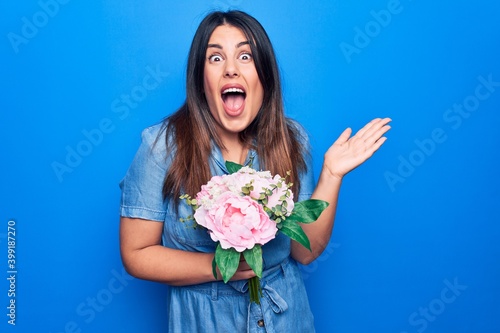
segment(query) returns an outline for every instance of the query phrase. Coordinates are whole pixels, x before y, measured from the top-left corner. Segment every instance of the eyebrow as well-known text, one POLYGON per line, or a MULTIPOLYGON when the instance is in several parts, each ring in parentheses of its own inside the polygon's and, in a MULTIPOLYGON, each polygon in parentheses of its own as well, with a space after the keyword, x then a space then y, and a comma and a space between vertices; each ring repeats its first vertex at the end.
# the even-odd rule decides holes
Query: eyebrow
MULTIPOLYGON (((214 48, 223 49, 223 47, 219 44, 208 44, 207 47, 210 48, 214 48)), ((250 44, 249 41, 243 41, 239 43, 236 46, 236 48, 238 48, 244 45, 248 45, 250 44)))

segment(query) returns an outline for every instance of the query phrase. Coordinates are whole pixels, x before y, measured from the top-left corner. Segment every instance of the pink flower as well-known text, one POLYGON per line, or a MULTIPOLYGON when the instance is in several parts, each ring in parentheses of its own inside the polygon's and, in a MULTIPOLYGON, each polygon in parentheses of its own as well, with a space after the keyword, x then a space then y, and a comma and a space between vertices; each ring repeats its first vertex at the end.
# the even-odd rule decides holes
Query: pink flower
POLYGON ((197 222, 209 230, 212 240, 219 241, 223 249, 233 248, 240 252, 252 248, 257 244, 265 244, 275 237, 277 230, 276 223, 272 221, 260 205, 254 200, 247 196, 240 196, 231 192, 225 192, 218 197, 213 205, 208 209, 201 207, 195 211, 194 217, 197 222))
POLYGON ((202 185, 201 191, 197 193, 196 198, 199 204, 204 206, 208 208, 212 206, 219 195, 229 190, 225 183, 226 179, 226 176, 213 176, 210 180, 206 185, 202 185))
POLYGON ((253 181, 256 177, 256 175, 239 171, 239 172, 228 175, 228 186, 230 190, 231 191, 236 194, 241 193, 243 187, 247 185, 253 181))

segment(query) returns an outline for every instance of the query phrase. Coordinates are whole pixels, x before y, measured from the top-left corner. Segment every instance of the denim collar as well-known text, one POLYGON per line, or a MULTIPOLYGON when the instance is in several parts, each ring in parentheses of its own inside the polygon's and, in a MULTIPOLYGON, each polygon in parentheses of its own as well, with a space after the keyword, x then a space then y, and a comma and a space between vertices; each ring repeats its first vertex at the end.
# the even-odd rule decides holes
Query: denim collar
MULTIPOLYGON (((220 173, 226 174, 230 174, 226 167, 224 158, 223 157, 222 152, 219 146, 212 142, 212 147, 211 158, 215 163, 219 170, 212 170, 212 174, 217 175, 222 174, 220 173)), ((258 161, 256 152, 254 149, 250 149, 244 162, 243 166, 248 166, 257 170, 258 168, 258 161)))

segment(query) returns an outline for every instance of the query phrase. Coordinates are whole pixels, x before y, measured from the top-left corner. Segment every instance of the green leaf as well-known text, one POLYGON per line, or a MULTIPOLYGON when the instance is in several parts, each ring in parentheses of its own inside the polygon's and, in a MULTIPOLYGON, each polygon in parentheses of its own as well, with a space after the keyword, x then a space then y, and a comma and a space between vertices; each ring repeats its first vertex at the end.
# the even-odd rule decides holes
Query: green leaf
POLYGON ((232 276, 233 276, 237 269, 239 265, 241 254, 232 248, 227 249, 223 249, 219 243, 216 250, 215 255, 215 260, 223 279, 226 284, 232 276))
POLYGON ((262 276, 263 265, 261 245, 257 244, 251 249, 248 249, 243 252, 243 255, 247 263, 252 269, 259 278, 263 277, 262 276))
POLYGON ((292 239, 296 241, 302 245, 306 248, 311 251, 310 242, 307 236, 303 230, 297 222, 291 221, 289 219, 285 219, 280 225, 281 225, 280 231, 292 239))
POLYGON ((240 170, 243 166, 239 164, 230 161, 226 161, 225 164, 227 169, 230 174, 234 173, 240 170))
POLYGON ((291 215, 287 219, 287 220, 299 222, 304 223, 310 223, 316 221, 323 211, 325 209, 329 206, 328 202, 322 200, 312 199, 302 201, 295 204, 294 208, 291 215))
POLYGON ((212 272, 216 280, 218 279, 216 267, 217 267, 215 257, 214 255, 214 258, 212 262, 212 272))

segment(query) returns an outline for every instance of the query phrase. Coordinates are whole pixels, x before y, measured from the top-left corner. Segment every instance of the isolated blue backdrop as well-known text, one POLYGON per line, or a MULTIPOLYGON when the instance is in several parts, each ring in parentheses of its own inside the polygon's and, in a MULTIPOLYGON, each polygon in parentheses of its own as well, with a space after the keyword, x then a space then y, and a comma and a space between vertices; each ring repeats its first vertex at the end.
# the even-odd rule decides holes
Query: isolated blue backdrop
POLYGON ((500 109, 500 5, 494 1, 471 1, 380 0, 356 2, 344 1, 265 1, 229 0, 170 2, 34 0, 0 3, 1 92, 0 105, 0 268, 0 332, 151 332, 166 332, 166 286, 132 278, 123 272, 118 249, 118 225, 119 184, 138 146, 142 129, 161 120, 183 103, 186 58, 190 41, 201 18, 212 9, 240 8, 257 17, 266 28, 274 44, 282 72, 287 113, 302 122, 312 137, 316 176, 326 149, 348 125, 356 130, 373 117, 392 117, 393 127, 383 148, 368 162, 345 177, 333 237, 325 253, 303 272, 319 332, 500 332, 500 212, 500 181, 498 177, 500 109), (16 267, 15 295, 9 295, 8 221, 16 227, 16 267), (15 326, 9 324, 9 302, 15 299, 15 326))

